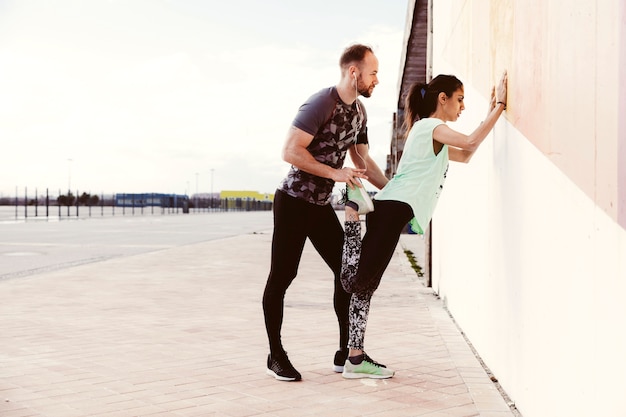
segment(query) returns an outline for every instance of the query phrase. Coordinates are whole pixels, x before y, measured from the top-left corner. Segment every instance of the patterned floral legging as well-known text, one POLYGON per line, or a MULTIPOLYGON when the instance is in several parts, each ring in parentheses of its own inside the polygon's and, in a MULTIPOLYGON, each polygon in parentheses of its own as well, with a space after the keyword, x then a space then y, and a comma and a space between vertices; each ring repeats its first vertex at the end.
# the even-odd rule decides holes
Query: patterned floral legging
POLYGON ((375 210, 366 216, 366 233, 361 240, 361 221, 345 221, 345 234, 342 261, 341 280, 343 288, 348 292, 352 293, 349 310, 349 333, 348 348, 363 350, 365 334, 372 296, 379 285, 383 274, 387 267, 393 255, 401 233, 413 216, 413 212, 410 206, 403 202, 388 200, 379 201, 374 200, 375 210))

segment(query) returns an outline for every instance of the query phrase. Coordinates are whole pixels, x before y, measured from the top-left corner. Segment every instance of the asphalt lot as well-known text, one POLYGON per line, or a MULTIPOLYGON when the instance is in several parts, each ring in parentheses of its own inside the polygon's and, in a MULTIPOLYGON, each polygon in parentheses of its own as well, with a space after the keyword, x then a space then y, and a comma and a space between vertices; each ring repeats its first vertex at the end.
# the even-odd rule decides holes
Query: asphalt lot
POLYGON ((75 266, 180 246, 227 238, 243 234, 265 232, 272 229, 272 211, 231 212, 167 213, 161 214, 159 210, 153 215, 148 209, 142 214, 138 211, 133 215, 128 210, 124 216, 119 210, 117 215, 100 216, 99 212, 94 212, 92 217, 45 217, 45 211, 40 211, 39 216, 15 220, 15 207, 0 207, 0 280, 12 279, 75 266))

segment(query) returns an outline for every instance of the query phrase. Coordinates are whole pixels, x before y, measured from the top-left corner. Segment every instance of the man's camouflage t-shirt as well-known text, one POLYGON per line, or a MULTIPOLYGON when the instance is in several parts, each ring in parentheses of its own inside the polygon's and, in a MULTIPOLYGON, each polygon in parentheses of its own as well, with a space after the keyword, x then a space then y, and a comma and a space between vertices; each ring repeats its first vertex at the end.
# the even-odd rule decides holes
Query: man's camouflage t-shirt
MULTIPOLYGON (((368 143, 367 130, 366 126, 367 116, 363 106, 358 99, 351 105, 347 105, 341 100, 335 87, 331 87, 322 90, 310 97, 300 108, 293 122, 293 126, 313 135, 313 139, 307 149, 317 161, 336 169, 342 169, 348 148, 355 143, 368 143)), ((330 179, 317 176, 291 166, 287 176, 283 179, 278 188, 289 195, 317 205, 324 205, 329 204, 335 182, 330 179)))

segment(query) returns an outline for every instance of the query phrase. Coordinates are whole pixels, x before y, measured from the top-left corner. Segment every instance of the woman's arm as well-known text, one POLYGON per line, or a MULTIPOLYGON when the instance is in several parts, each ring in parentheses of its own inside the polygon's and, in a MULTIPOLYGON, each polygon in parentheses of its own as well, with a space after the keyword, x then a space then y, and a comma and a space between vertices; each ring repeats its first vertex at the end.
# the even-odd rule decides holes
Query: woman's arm
POLYGON ((468 162, 471 157, 478 147, 493 128, 498 119, 506 107, 507 91, 507 77, 506 72, 501 79, 496 94, 493 89, 489 106, 490 110, 486 118, 469 136, 456 131, 444 124, 437 126, 433 132, 433 139, 438 142, 449 145, 449 159, 458 162, 468 162))
POLYGON ((469 136, 456 131, 444 124, 442 124, 436 127, 433 132, 433 139, 441 143, 461 149, 474 152, 486 137, 492 129, 505 107, 504 103, 500 103, 490 112, 485 121, 480 124, 469 136))
POLYGON ((453 147, 449 146, 448 150, 449 160, 462 163, 468 163, 475 152, 476 151, 471 151, 453 147))

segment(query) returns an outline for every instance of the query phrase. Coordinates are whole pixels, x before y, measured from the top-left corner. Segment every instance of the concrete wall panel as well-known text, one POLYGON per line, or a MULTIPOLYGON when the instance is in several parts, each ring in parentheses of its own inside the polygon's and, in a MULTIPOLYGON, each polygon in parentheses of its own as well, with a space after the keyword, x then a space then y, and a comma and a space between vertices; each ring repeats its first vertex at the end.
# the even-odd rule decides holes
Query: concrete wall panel
MULTIPOLYGON (((434 17, 435 37, 438 41, 433 54, 451 63, 457 74, 488 97, 490 87, 505 68, 511 79, 507 117, 518 130, 614 219, 618 220, 619 201, 626 199, 626 186, 619 186, 621 153, 616 153, 619 123, 620 86, 625 76, 620 61, 625 54, 618 53, 623 46, 624 30, 618 17, 623 4, 609 2, 528 0, 523 2, 493 0, 434 3, 434 17)), ((618 222, 626 229, 626 221, 618 222)))
POLYGON ((618 45, 617 49, 618 53, 618 76, 619 80, 618 84, 618 95, 617 112, 619 121, 617 138, 618 142, 617 149, 618 194, 617 199, 618 221, 621 226, 626 229, 626 116, 626 82, 626 1, 622 0, 619 3, 618 17, 619 15, 617 34, 618 32, 618 45))
POLYGON ((626 334, 622 332, 626 292, 626 116, 626 26, 625 2, 551 1, 470 1, 438 0, 434 2, 433 73, 455 73, 465 83, 466 109, 452 128, 469 133, 483 120, 488 103, 489 89, 506 66, 510 76, 508 111, 468 165, 452 163, 433 221, 433 286, 465 333, 525 417, 601 415, 605 417, 623 416, 621 400, 626 388, 626 334))

